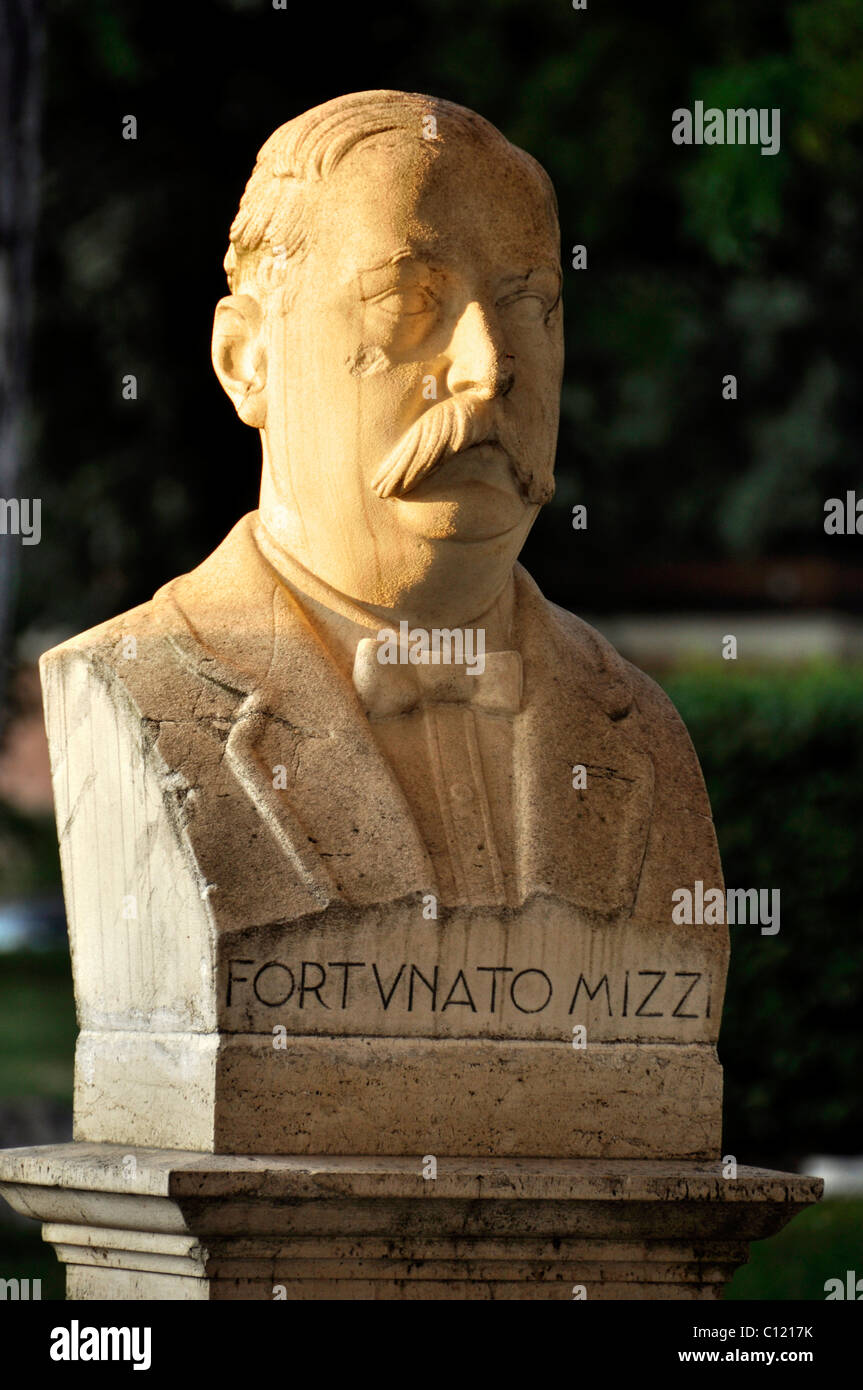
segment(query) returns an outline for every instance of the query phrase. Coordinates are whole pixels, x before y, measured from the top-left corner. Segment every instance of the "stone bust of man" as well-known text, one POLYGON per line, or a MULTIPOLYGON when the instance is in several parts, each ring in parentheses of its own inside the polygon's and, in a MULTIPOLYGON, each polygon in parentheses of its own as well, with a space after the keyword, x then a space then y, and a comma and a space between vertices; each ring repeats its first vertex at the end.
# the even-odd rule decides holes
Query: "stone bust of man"
POLYGON ((148 603, 54 649, 42 664, 81 1028, 76 1071, 77 1137, 257 1152, 399 1152, 423 1142, 424 1126, 476 1067, 527 1080, 533 1103, 475 1139, 469 1107, 452 1106, 452 1151, 470 1153, 498 1131, 497 1151, 633 1154, 651 1143, 623 1100, 618 1128, 558 1118, 537 1141, 537 1107, 573 1085, 606 1088, 651 1054, 643 1095, 678 1125, 673 1152, 711 1154, 717 1142, 719 1069, 713 1051, 726 964, 722 929, 671 929, 671 892, 694 881, 722 882, 708 801, 689 737, 665 695, 589 626, 545 600, 516 559, 541 506, 551 498, 563 361, 561 273, 555 193, 543 168, 475 113, 434 97, 375 90, 337 98, 281 126, 263 146, 232 227, 226 263, 230 294, 216 306, 212 363, 241 420, 261 433, 263 464, 260 504, 195 571, 169 583, 148 603), (575 1083, 571 1061, 549 1048, 584 1019, 601 1047, 575 1083), (340 1126, 328 1126, 298 1099, 323 1070, 340 1126), (282 1023, 292 1041, 293 1081, 273 1080, 269 1036, 282 1023))

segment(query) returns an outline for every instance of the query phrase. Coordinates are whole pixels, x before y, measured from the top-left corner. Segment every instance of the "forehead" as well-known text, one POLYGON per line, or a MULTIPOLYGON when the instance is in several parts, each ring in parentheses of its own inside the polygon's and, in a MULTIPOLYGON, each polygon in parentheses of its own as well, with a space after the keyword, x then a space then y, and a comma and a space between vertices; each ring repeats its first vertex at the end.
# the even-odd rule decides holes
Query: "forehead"
POLYGON ((478 139, 437 143, 389 136, 363 142, 348 154, 327 181, 318 188, 312 214, 314 255, 341 281, 407 251, 440 267, 493 276, 520 273, 540 263, 558 263, 558 236, 538 174, 505 145, 478 139))

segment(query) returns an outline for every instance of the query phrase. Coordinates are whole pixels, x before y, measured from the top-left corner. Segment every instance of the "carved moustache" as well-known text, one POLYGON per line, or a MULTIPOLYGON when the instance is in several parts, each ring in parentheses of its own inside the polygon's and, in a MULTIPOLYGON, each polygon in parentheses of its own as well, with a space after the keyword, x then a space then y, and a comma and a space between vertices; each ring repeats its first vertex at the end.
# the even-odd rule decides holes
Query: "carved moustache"
POLYGON ((483 443, 496 443, 506 452, 522 492, 530 503, 542 505, 553 495, 554 485, 550 470, 543 470, 538 474, 524 469, 520 461, 520 450, 515 440, 510 443, 510 432, 493 403, 478 397, 462 396, 444 400, 426 411, 389 453, 372 480, 372 488, 382 499, 409 493, 453 454, 483 443))

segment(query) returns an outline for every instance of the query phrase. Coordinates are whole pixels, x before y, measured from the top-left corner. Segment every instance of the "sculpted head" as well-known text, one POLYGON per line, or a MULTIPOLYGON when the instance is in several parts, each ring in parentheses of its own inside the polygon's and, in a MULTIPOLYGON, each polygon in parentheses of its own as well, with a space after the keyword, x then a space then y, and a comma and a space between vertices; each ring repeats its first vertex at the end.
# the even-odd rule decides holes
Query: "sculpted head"
POLYGON ((213 365, 242 420, 261 431, 264 457, 260 515, 269 530, 301 563, 341 591, 383 611, 396 611, 405 594, 461 576, 469 587, 481 573, 477 602, 505 580, 541 505, 551 496, 563 359, 559 236, 553 187, 541 167, 479 116, 443 100, 385 91, 354 94, 326 103, 279 128, 262 148, 232 228, 226 265, 231 293, 216 308, 213 365))

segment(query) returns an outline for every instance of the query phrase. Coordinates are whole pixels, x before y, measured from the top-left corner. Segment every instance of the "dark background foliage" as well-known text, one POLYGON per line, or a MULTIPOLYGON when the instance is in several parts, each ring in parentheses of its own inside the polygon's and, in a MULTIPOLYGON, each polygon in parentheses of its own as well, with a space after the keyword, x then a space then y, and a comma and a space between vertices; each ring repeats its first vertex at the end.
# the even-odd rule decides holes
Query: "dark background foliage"
POLYGON ((727 886, 744 888, 768 886, 780 890, 781 924, 776 936, 762 936, 758 925, 731 926, 731 956, 719 1049, 725 1076, 724 1149, 750 1162, 793 1163, 812 1153, 843 1153, 858 1150, 863 1129, 863 1028, 863 927, 858 876, 863 857, 860 787, 863 776, 863 671, 813 667, 777 680, 775 675, 738 673, 723 681, 710 672, 680 672, 663 682, 685 720, 700 757, 711 800, 727 886))

